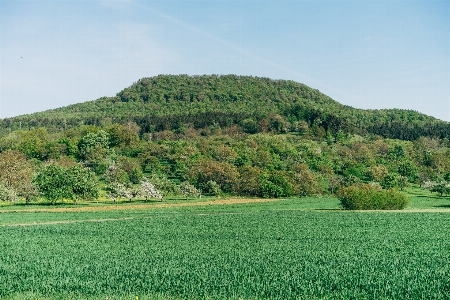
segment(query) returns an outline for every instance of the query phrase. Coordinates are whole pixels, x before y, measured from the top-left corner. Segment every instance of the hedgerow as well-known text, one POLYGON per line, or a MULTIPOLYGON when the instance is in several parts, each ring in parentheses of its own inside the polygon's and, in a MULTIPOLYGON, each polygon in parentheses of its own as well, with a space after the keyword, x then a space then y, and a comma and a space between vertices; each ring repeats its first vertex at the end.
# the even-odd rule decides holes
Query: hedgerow
POLYGON ((388 189, 386 190, 382 189, 378 186, 370 184, 363 184, 359 185, 351 186, 341 188, 338 194, 338 197, 344 209, 353 210, 392 210, 405 208, 408 202, 407 197, 403 194, 394 189, 388 189))

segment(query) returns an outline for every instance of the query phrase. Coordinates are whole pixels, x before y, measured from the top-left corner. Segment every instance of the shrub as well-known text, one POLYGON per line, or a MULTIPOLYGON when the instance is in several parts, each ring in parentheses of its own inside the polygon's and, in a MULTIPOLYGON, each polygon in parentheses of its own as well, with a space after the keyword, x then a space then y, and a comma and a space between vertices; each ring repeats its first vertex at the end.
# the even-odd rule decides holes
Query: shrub
POLYGON ((267 198, 274 198, 283 197, 284 193, 283 189, 270 181, 265 179, 261 180, 260 188, 262 196, 262 197, 267 198))
POLYGON ((391 174, 387 174, 383 179, 381 183, 381 186, 385 189, 390 189, 394 188, 398 186, 398 179, 395 175, 391 174))
POLYGON ((260 178, 262 171, 260 168, 252 166, 245 166, 240 169, 240 173, 238 182, 238 186, 237 190, 238 194, 242 195, 257 196, 261 196, 260 178))
POLYGON ((361 184, 362 182, 359 178, 351 174, 349 174, 345 176, 344 175, 342 185, 347 187, 350 186, 355 186, 361 184))
POLYGON ((295 189, 297 194, 301 196, 305 196, 315 194, 320 194, 320 187, 319 182, 317 178, 307 165, 303 164, 298 164, 294 167, 295 169, 295 189))
POLYGON ((250 118, 248 119, 246 119, 242 120, 239 124, 243 129, 243 130, 245 133, 254 134, 258 132, 258 123, 254 120, 250 118))
POLYGON ((280 172, 275 172, 269 175, 263 174, 259 177, 260 184, 260 188, 261 196, 265 198, 271 198, 288 197, 294 195, 295 192, 292 185, 284 175, 280 172))
POLYGON ((176 182, 169 180, 166 175, 162 174, 153 174, 149 177, 149 181, 153 184, 155 188, 161 192, 164 196, 173 195, 177 195, 181 194, 180 188, 179 187, 176 183, 176 182))
POLYGON ((386 210, 403 209, 408 203, 407 197, 399 192, 393 189, 386 190, 380 189, 380 187, 369 184, 364 184, 356 186, 343 187, 339 190, 338 197, 344 209, 353 210, 370 210, 375 209, 386 210))
POLYGON ((129 180, 134 184, 136 184, 140 183, 144 176, 142 171, 141 170, 137 168, 133 168, 128 176, 129 176, 129 180))
POLYGON ((202 185, 202 190, 203 192, 212 196, 215 196, 220 195, 221 191, 219 184, 218 184, 214 181, 210 180, 202 185))
POLYGON ((239 178, 239 174, 238 170, 235 166, 230 164, 226 162, 218 162, 214 160, 208 159, 199 160, 198 164, 192 167, 189 171, 189 178, 199 186, 203 185, 209 181, 215 181, 220 187, 222 191, 227 192, 234 192, 238 184, 239 178))

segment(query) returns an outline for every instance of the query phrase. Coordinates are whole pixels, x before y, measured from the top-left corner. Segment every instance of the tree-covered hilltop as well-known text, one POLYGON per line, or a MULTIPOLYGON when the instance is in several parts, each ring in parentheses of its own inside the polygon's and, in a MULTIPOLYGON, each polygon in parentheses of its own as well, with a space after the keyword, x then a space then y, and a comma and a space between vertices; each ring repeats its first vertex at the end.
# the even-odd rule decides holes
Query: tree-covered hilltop
POLYGON ((224 127, 240 124, 246 132, 253 133, 269 130, 280 132, 307 132, 312 136, 321 138, 328 134, 336 137, 337 133, 376 134, 383 137, 414 140, 421 136, 443 138, 450 137, 450 124, 414 111, 394 109, 384 110, 362 110, 343 105, 314 89, 293 81, 244 76, 228 75, 221 76, 215 75, 194 76, 180 75, 162 75, 143 79, 121 91, 114 97, 106 97, 96 100, 47 111, 0 120, 0 129, 3 134, 18 130, 26 130, 44 127, 50 132, 57 132, 83 125, 107 126, 116 123, 135 122, 141 129, 141 134, 166 130, 179 131, 186 127, 198 129, 216 125, 224 127))
POLYGON ((450 193, 450 157, 449 124, 413 111, 397 110, 361 110, 342 105, 316 90, 295 82, 229 75, 225 76, 160 76, 143 79, 118 93, 116 97, 106 98, 39 113, 2 120, 0 124, 3 132, 0 138, 0 201, 13 201, 20 198, 27 203, 37 198, 46 199, 53 203, 65 199, 76 201, 108 197, 114 200, 121 198, 162 199, 168 195, 182 195, 187 198, 199 194, 218 195, 222 194, 264 197, 285 197, 318 194, 336 194, 351 207, 363 207, 355 199, 375 199, 373 203, 363 203, 365 207, 404 207, 406 201, 391 189, 401 189, 413 183, 424 187, 442 196, 450 193), (385 202, 387 195, 400 203, 385 202))

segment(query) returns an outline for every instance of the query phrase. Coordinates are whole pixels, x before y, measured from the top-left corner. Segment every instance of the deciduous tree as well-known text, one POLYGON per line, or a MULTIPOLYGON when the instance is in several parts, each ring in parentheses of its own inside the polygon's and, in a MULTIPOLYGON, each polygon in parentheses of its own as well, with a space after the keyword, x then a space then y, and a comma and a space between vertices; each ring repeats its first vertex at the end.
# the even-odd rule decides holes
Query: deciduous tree
POLYGON ((17 150, 8 150, 0 153, 0 181, 3 185, 9 189, 14 191, 21 196, 25 197, 27 193, 28 188, 31 183, 34 171, 33 165, 28 161, 25 155, 21 152, 17 150))
POLYGON ((196 196, 200 195, 200 191, 194 186, 191 184, 187 182, 183 182, 180 186, 180 190, 182 194, 186 197, 186 200, 188 200, 188 198, 192 196, 196 196))
POLYGON ((149 198, 153 198, 163 201, 163 197, 162 193, 158 190, 156 188, 146 177, 141 183, 140 188, 142 192, 142 194, 145 198, 147 202, 149 198))
POLYGON ((74 203, 76 204, 77 199, 84 200, 89 200, 98 198, 99 194, 99 188, 96 176, 89 169, 78 166, 74 166, 67 171, 68 183, 73 194, 74 203))
POLYGON ((14 202, 18 200, 18 197, 15 191, 12 189, 2 184, 0 184, 0 201, 10 202, 14 202))
POLYGON ((74 199, 74 194, 70 186, 70 180, 67 173, 67 170, 59 166, 55 165, 49 165, 39 172, 34 180, 34 184, 35 183, 40 193, 53 204, 58 200, 69 199, 74 199))

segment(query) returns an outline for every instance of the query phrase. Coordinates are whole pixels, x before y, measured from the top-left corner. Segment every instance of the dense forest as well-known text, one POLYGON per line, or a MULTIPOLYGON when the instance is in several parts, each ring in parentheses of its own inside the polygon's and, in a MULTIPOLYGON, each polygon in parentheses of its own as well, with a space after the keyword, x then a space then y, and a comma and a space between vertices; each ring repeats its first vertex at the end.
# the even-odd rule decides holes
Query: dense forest
POLYGON ((265 197, 281 197, 334 193, 343 187, 366 183, 386 189, 395 188, 401 189, 413 183, 426 187, 442 195, 449 192, 450 170, 450 124, 413 111, 393 109, 389 110, 361 110, 340 104, 318 91, 296 82, 234 75, 218 76, 161 75, 142 79, 116 95, 52 110, 0 120, 0 200, 11 201, 20 198, 30 201, 42 197, 51 201, 66 199, 91 199, 107 196, 113 199, 140 197, 161 199, 167 195, 226 194, 265 197))
POLYGON ((292 81, 231 75, 223 76, 186 76, 162 75, 150 78, 144 78, 120 92, 114 97, 106 97, 96 100, 38 113, 0 120, 1 133, 6 134, 16 130, 28 130, 45 127, 49 133, 60 132, 81 125, 93 125, 102 127, 117 123, 135 122, 140 128, 140 134, 166 130, 179 131, 188 126, 199 129, 211 126, 229 127, 234 124, 240 124, 246 119, 248 124, 243 130, 249 133, 255 133, 259 130, 251 123, 258 122, 273 121, 270 129, 280 133, 303 131, 307 128, 313 130, 316 138, 322 138, 328 133, 334 135, 340 133, 355 133, 360 135, 375 134, 385 138, 391 138, 414 141, 421 136, 427 136, 431 138, 450 138, 450 124, 414 111, 394 109, 384 110, 362 110, 342 105, 316 90, 292 81))

